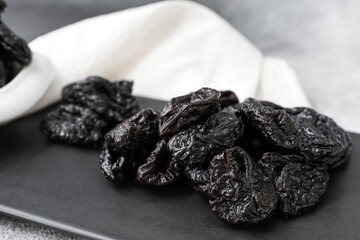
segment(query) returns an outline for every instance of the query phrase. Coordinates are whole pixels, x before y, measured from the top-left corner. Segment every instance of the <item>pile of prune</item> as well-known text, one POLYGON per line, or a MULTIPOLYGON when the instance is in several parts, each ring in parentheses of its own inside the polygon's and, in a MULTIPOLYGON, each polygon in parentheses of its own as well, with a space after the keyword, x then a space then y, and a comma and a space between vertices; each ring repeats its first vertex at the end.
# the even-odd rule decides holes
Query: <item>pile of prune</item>
POLYGON ((0 0, 0 88, 4 86, 8 83, 27 65, 31 62, 32 55, 30 50, 27 45, 25 41, 13 33, 5 24, 2 20, 1 16, 3 12, 6 7, 6 3, 4 1, 0 0))
POLYGON ((138 112, 140 109, 137 99, 131 94, 133 83, 129 81, 125 81, 111 82, 103 78, 96 76, 91 76, 82 81, 71 84, 63 88, 62 93, 62 104, 48 113, 41 122, 41 130, 50 140, 77 145, 83 145, 93 147, 101 147, 104 141, 104 135, 115 126, 138 112))
POLYGON ((220 219, 232 224, 258 223, 275 214, 286 216, 300 214, 315 206, 325 194, 329 180, 329 170, 339 166, 349 159, 352 149, 350 136, 330 118, 321 114, 310 108, 284 108, 273 103, 249 98, 240 104, 234 92, 228 91, 222 92, 208 88, 203 88, 195 92, 171 99, 160 113, 149 108, 141 111, 119 124, 105 135, 104 147, 100 156, 101 170, 107 179, 118 184, 131 179, 142 185, 159 186, 168 185, 183 178, 208 200, 211 209, 220 219))

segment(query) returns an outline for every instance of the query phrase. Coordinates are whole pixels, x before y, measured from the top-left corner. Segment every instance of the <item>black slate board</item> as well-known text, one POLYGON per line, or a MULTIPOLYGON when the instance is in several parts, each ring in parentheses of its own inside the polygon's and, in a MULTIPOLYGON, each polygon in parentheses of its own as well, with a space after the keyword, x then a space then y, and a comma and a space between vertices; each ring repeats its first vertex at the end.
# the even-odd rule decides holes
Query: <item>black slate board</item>
MULTIPOLYGON (((94 239, 146 239, 150 240, 173 239, 268 239, 357 239, 360 235, 360 163, 356 160, 359 156, 360 135, 352 134, 354 149, 352 157, 349 162, 332 173, 329 189, 321 204, 311 212, 294 218, 286 219, 279 217, 273 217, 268 221, 257 225, 245 227, 233 227, 222 222, 211 212, 205 200, 186 185, 179 183, 171 187, 156 189, 139 186, 132 183, 116 186, 105 180, 100 171, 98 160, 99 150, 80 148, 48 142, 38 129, 39 121, 46 111, 42 111, 0 128, 0 212, 55 228, 67 232, 94 239)), ((141 99, 142 106, 162 109, 163 102, 147 99, 141 99)))

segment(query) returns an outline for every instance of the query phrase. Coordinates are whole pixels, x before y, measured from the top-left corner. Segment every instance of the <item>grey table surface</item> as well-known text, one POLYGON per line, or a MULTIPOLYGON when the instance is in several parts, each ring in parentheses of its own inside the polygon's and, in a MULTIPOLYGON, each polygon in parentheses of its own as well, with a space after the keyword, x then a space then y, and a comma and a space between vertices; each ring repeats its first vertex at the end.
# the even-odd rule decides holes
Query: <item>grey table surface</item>
MULTIPOLYGON (((360 44, 358 44, 360 37, 360 1, 323 0, 317 1, 310 0, 296 1, 274 0, 198 0, 203 4, 212 9, 228 21, 258 47, 268 56, 284 58, 297 73, 312 106, 321 112, 332 117, 346 129, 356 132, 360 132, 360 100, 360 44)), ((28 41, 57 28, 70 24, 85 18, 154 2, 149 0, 8 0, 8 9, 3 20, 16 32, 28 41)), ((0 216, 0 239, 79 239, 56 231, 5 216, 0 216)))

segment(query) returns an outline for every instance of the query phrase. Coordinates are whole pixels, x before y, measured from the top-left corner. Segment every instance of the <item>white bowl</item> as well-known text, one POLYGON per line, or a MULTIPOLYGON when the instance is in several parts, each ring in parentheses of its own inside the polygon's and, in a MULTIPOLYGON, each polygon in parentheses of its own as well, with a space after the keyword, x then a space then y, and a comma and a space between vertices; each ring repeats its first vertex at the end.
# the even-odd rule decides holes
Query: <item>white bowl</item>
POLYGON ((14 119, 19 117, 25 113, 37 103, 46 92, 52 82, 55 78, 55 69, 51 62, 44 56, 34 53, 33 56, 32 62, 26 67, 9 83, 0 89, 0 125, 4 124, 14 119))

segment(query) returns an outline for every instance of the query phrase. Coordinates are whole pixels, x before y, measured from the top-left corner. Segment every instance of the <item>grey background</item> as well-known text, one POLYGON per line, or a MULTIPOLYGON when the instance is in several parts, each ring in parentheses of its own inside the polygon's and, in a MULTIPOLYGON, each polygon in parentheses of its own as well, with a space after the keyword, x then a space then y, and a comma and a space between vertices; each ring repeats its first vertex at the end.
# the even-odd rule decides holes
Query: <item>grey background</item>
MULTIPOLYGON (((360 44, 358 44, 360 37, 360 1, 321 0, 317 1, 309 0, 298 1, 272 0, 230 0, 226 1, 212 0, 200 0, 199 2, 209 7, 227 20, 265 53, 265 55, 284 58, 297 73, 308 97, 314 108, 332 117, 347 129, 360 133, 360 93, 360 44)), ((7 12, 4 16, 4 21, 16 32, 29 41, 41 35, 57 28, 85 18, 141 5, 155 1, 134 0, 9 0, 7 12)), ((0 220, 0 239, 74 239, 73 237, 64 235, 32 224, 2 216, 0 220)))

